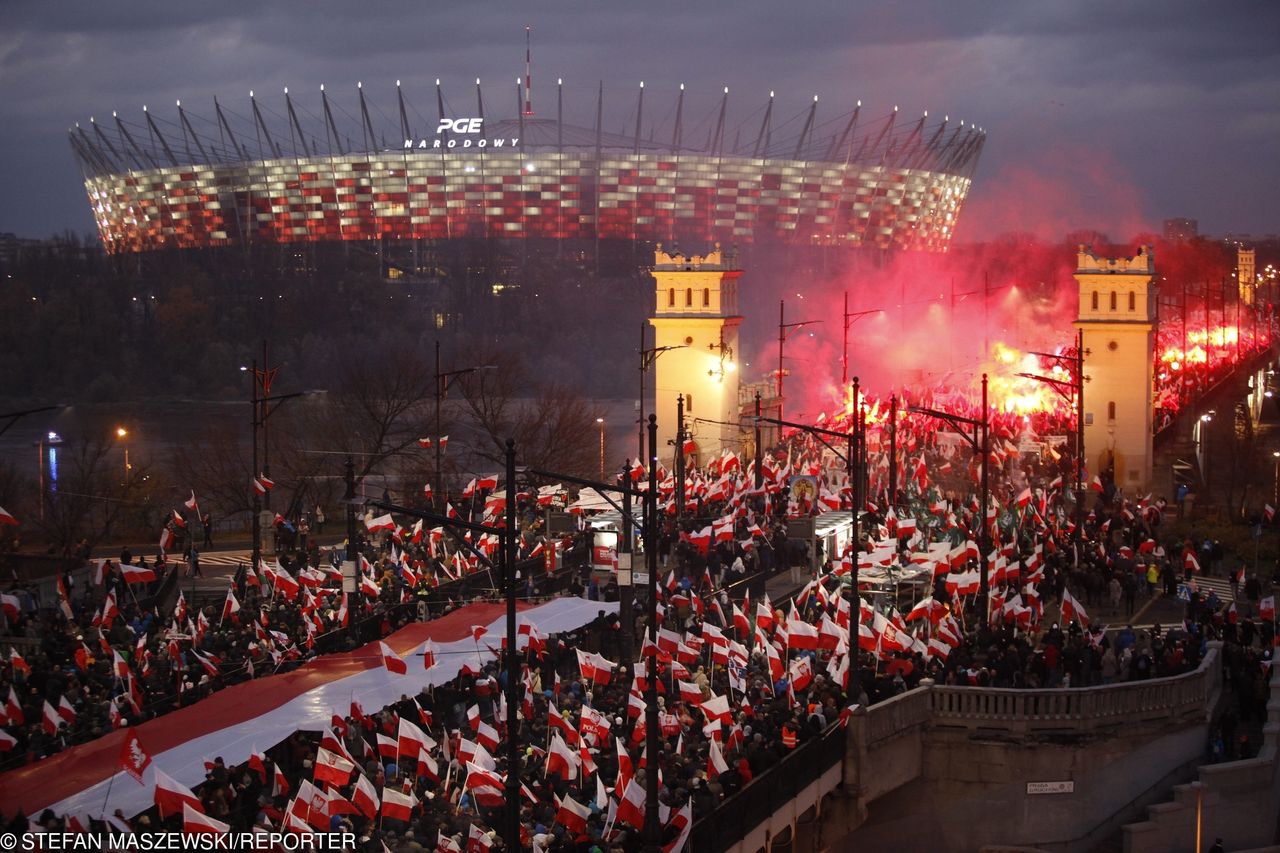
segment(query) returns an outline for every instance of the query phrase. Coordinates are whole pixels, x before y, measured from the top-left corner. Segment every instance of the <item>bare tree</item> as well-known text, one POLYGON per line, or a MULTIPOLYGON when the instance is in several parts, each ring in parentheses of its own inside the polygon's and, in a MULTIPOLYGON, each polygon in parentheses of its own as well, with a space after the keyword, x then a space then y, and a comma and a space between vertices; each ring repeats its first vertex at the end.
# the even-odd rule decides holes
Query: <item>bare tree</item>
POLYGON ((486 362, 497 365, 497 369, 475 374, 464 388, 466 414, 477 435, 476 446, 472 449, 477 456, 496 467, 504 463, 507 439, 514 439, 520 464, 588 477, 597 467, 595 428, 599 412, 593 404, 577 392, 556 383, 530 382, 521 359, 509 353, 489 354, 486 362))
POLYGON ((92 547, 116 533, 138 534, 150 528, 159 531, 158 509, 152 504, 150 492, 153 484, 145 466, 136 464, 126 470, 121 468, 115 446, 102 438, 66 443, 60 455, 60 473, 56 488, 52 488, 45 496, 44 517, 34 523, 59 554, 68 555, 83 538, 92 547))

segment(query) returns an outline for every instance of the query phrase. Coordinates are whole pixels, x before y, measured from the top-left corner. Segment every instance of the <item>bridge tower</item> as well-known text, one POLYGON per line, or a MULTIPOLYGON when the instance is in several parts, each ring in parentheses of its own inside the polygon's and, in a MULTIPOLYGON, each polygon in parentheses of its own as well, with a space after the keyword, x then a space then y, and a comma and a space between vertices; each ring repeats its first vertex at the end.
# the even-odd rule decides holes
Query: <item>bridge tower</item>
POLYGON ((1085 354, 1085 374, 1090 377, 1085 396, 1084 459, 1090 475, 1101 475, 1105 484, 1108 476, 1129 495, 1142 495, 1150 488, 1152 469, 1153 377, 1157 295, 1151 246, 1140 246, 1136 257, 1112 259, 1095 256, 1089 246, 1078 246, 1076 278, 1079 296, 1078 318, 1074 325, 1081 331, 1085 354))
POLYGON ((678 395, 684 396, 686 431, 697 443, 700 456, 705 460, 719 455, 723 447, 735 446, 739 438, 739 379, 737 369, 739 347, 738 280, 742 274, 734 252, 723 253, 718 242, 706 256, 667 253, 660 242, 656 247, 652 275, 655 281, 655 307, 650 322, 655 331, 655 349, 670 347, 655 360, 654 408, 657 416, 660 459, 668 464, 674 456, 678 395))

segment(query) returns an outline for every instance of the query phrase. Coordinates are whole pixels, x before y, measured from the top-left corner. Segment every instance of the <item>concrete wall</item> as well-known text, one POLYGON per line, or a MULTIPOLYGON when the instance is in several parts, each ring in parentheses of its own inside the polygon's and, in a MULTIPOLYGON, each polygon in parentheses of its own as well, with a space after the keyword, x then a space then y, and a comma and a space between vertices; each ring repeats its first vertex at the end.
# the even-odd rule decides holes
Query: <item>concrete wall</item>
POLYGON ((1215 642, 1197 672, 1142 683, 1067 691, 1016 691, 924 686, 870 709, 858 709, 850 719, 843 802, 830 809, 821 834, 833 841, 829 849, 915 849, 971 851, 987 846, 1031 847, 1058 852, 1092 850, 1155 802, 1168 796, 1176 784, 1189 780, 1205 754, 1210 722, 1221 689, 1221 648, 1215 642), (1071 782, 1070 793, 1028 793, 1028 782, 1071 782))
POLYGON ((1200 767, 1195 783, 1177 786, 1173 801, 1149 807, 1146 821, 1124 826, 1124 848, 1127 853, 1168 853, 1192 849, 1194 845, 1197 810, 1200 814, 1202 847, 1208 847, 1217 836, 1223 838, 1226 850, 1239 850, 1271 844, 1277 839, 1280 820, 1280 764, 1277 760, 1277 751, 1280 746, 1280 669, 1273 668, 1267 723, 1264 727, 1264 742, 1258 756, 1252 759, 1200 767))
POLYGON ((1088 740, 1080 744, 1018 743, 973 739, 966 732, 928 732, 923 736, 923 777, 870 807, 868 822, 848 839, 860 849, 920 849, 965 851, 996 844, 1031 847, 1057 851, 1088 851, 1142 809, 1134 801, 1146 796, 1153 800, 1168 794, 1174 783, 1187 778, 1204 752, 1208 728, 1202 723, 1136 742, 1122 735, 1088 740), (1027 794, 1027 782, 1074 782, 1074 792, 1061 794, 1027 794))

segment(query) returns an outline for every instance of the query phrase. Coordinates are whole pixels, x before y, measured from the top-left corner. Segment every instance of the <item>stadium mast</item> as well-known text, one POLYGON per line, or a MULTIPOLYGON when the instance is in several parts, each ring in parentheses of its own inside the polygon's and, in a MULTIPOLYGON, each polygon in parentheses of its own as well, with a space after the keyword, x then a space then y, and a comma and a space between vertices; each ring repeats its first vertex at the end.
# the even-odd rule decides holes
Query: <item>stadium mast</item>
POLYGON ((523 115, 531 117, 535 114, 532 107, 531 98, 531 27, 526 25, 526 69, 524 79, 524 102, 523 115))

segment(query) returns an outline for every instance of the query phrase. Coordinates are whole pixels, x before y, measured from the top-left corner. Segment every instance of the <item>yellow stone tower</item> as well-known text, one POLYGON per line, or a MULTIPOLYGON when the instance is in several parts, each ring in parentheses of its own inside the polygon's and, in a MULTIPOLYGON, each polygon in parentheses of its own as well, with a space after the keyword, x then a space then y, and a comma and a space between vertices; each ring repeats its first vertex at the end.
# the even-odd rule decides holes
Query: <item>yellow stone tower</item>
POLYGON ((1253 305, 1256 286, 1256 249, 1237 248, 1237 278, 1240 301, 1246 305, 1253 305))
POLYGON ((1129 495, 1144 495, 1150 486, 1152 465, 1153 369, 1157 295, 1151 246, 1141 246, 1134 258, 1107 259, 1094 255, 1088 246, 1078 247, 1076 279, 1079 293, 1079 311, 1075 327, 1081 330, 1085 352, 1085 372, 1089 379, 1085 393, 1084 459, 1090 476, 1112 474, 1115 484, 1129 495))
POLYGON ((665 253, 661 243, 656 246, 652 274, 655 280, 655 310, 650 322, 654 328, 656 348, 671 347, 656 360, 654 404, 658 424, 659 458, 668 465, 673 458, 677 421, 677 396, 684 395, 686 432, 696 441, 702 461, 719 455, 723 447, 735 447, 741 433, 736 425, 739 415, 739 381, 737 369, 739 350, 738 279, 742 276, 733 253, 723 253, 718 242, 713 251, 704 256, 665 253))

